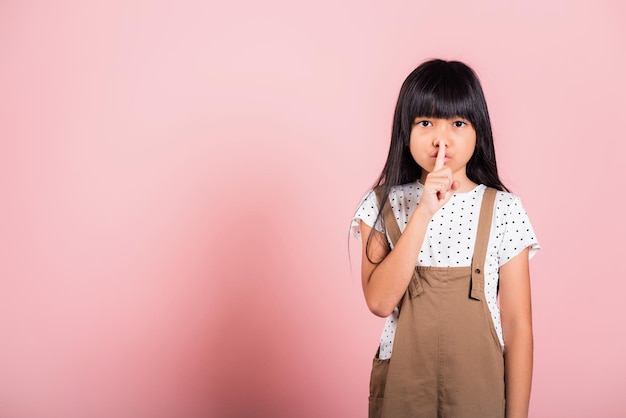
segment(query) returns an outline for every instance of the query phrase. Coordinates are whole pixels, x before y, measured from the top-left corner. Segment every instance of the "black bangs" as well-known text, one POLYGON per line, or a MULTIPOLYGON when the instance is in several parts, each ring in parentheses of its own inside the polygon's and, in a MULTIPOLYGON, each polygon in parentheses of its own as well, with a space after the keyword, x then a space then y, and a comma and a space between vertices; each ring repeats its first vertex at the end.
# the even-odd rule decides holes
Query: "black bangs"
POLYGON ((436 90, 415 97, 415 103, 411 103, 412 107, 409 111, 413 118, 420 116, 425 116, 435 118, 443 118, 447 119, 455 117, 459 117, 467 119, 471 122, 473 114, 471 99, 466 95, 461 94, 459 90, 455 90, 446 86, 439 85, 436 90))
POLYGON ((429 68, 417 68, 406 80, 406 99, 402 111, 404 118, 408 118, 407 122, 412 123, 416 117, 421 116, 440 118, 448 118, 459 117, 469 120, 473 125, 477 119, 476 111, 478 103, 483 97, 477 97, 475 87, 473 82, 476 78, 472 71, 463 65, 459 66, 454 62, 435 62, 429 68))

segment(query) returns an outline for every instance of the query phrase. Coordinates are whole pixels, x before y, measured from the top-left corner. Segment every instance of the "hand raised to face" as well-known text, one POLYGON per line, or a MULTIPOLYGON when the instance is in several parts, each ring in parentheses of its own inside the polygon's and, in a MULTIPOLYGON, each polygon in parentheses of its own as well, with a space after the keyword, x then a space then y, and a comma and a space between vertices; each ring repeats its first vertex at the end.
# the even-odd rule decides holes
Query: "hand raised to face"
POLYGON ((427 175, 424 187, 424 192, 420 204, 424 205, 428 211, 428 214, 431 216, 440 208, 448 202, 454 191, 458 189, 460 185, 459 181, 454 180, 452 171, 449 167, 445 167, 446 155, 446 148, 445 143, 442 139, 439 143, 439 147, 433 171, 427 175))

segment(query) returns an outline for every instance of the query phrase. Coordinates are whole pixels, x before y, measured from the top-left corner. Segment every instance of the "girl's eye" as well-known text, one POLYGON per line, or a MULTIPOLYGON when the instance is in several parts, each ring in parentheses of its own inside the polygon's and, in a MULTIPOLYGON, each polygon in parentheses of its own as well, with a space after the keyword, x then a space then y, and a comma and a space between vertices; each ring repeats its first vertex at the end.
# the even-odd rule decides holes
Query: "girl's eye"
POLYGON ((463 121, 456 121, 453 123, 454 127, 459 128, 460 128, 467 125, 467 123, 463 121))
POLYGON ((424 120, 416 122, 418 123, 415 124, 422 127, 427 127, 432 125, 430 121, 424 120))

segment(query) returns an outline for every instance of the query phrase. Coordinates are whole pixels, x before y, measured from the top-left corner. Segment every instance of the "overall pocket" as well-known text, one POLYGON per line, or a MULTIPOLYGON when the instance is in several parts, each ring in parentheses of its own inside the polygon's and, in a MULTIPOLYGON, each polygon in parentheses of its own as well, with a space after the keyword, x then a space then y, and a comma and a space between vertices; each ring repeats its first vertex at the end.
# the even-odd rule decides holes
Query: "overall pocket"
POLYGON ((377 354, 373 361, 372 369, 370 379, 369 413, 368 418, 379 418, 381 415, 385 388, 389 366, 390 359, 379 359, 377 354))

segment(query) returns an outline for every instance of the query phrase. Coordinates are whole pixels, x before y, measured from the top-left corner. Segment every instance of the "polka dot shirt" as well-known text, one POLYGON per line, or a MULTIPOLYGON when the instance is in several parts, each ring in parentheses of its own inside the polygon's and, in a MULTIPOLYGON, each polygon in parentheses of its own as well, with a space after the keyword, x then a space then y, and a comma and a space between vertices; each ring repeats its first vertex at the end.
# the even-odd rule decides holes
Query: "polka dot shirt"
MULTIPOLYGON (((419 254, 416 265, 440 267, 471 266, 481 204, 486 185, 479 185, 469 192, 454 194, 451 198, 432 218, 419 254)), ((497 292, 499 276, 498 268, 529 246, 529 257, 533 257, 540 248, 527 214, 521 202, 520 198, 510 193, 498 191, 496 197, 493 218, 485 264, 485 296, 500 343, 504 348, 499 308, 497 302, 497 292)), ((421 198, 423 187, 419 182, 393 187, 390 194, 393 212, 402 232, 421 198)), ((351 224, 351 233, 361 241, 360 221, 372 227, 378 215, 379 206, 374 192, 370 191, 362 198, 351 224)), ((397 308, 387 319, 381 338, 379 358, 384 359, 391 357, 392 349, 398 314, 397 308)), ((380 221, 376 226, 377 230, 382 231, 380 221)))

